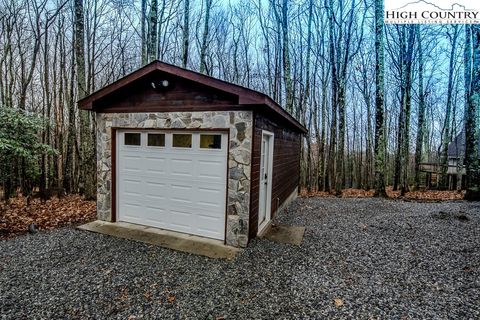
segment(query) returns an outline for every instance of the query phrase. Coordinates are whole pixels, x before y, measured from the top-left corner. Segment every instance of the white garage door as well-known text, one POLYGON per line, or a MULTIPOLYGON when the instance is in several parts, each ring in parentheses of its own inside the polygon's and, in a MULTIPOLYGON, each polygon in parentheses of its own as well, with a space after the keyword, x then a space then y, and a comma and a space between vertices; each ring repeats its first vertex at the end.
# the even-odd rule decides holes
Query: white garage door
POLYGON ((151 131, 117 131, 117 182, 118 220, 223 240, 225 235, 225 209, 228 135, 224 133, 179 131, 175 132, 151 131))

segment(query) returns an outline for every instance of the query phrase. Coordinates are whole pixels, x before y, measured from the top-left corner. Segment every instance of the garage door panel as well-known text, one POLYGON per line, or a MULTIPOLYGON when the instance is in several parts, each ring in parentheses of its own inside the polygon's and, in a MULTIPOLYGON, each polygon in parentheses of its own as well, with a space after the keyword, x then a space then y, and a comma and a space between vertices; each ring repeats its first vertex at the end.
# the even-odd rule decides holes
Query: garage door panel
POLYGON ((214 237, 217 235, 222 234, 224 226, 224 225, 218 222, 218 220, 213 220, 206 216, 198 216, 197 219, 197 231, 208 234, 212 237, 214 237))
POLYGON ((222 186, 221 184, 208 184, 208 186, 206 185, 199 186, 197 189, 198 193, 202 198, 205 197, 215 197, 218 201, 218 196, 220 196, 220 193, 223 193, 222 186))
POLYGON ((123 213, 125 218, 133 219, 137 220, 141 220, 141 216, 140 214, 142 210, 141 207, 139 211, 139 203, 131 202, 126 200, 123 204, 123 213))
POLYGON ((191 222, 193 218, 193 214, 191 212, 176 210, 170 210, 169 223, 170 226, 173 227, 172 229, 178 228, 177 231, 189 232, 193 231, 193 230, 191 222))
POLYGON ((122 192, 127 195, 141 195, 143 190, 142 185, 142 181, 138 179, 124 179, 123 182, 121 189, 122 192))
POLYGON ((166 201, 168 197, 168 186, 166 183, 162 183, 154 181, 149 180, 151 179, 146 179, 145 184, 146 187, 144 192, 145 196, 153 199, 166 201))
POLYGON ((196 204, 198 206, 198 210, 201 211, 207 211, 216 210, 216 211, 221 208, 220 207, 217 203, 208 202, 204 201, 200 201, 196 202, 196 204))
POLYGON ((219 218, 218 217, 218 213, 222 208, 219 204, 211 203, 203 201, 197 201, 199 202, 195 202, 195 206, 198 212, 207 212, 207 213, 211 212, 212 213, 208 215, 219 218))
POLYGON ((122 170, 125 174, 129 174, 133 176, 141 174, 142 170, 143 169, 135 169, 123 168, 122 170))
POLYGON ((167 173, 168 169, 167 163, 168 163, 167 159, 163 158, 147 157, 144 160, 144 167, 146 172, 165 175, 167 173))
MULTIPOLYGON (((160 204, 158 205, 149 205, 145 206, 145 212, 149 213, 147 212, 157 213, 166 217, 167 216, 169 211, 166 207, 160 204)), ((152 217, 155 217, 155 215, 152 215, 152 217)))
POLYGON ((183 185, 175 183, 170 186, 171 199, 186 200, 190 201, 191 203, 192 192, 194 188, 192 186, 183 184, 183 185))
POLYGON ((150 177, 157 179, 165 179, 168 175, 165 169, 161 167, 153 167, 151 168, 146 168, 145 171, 150 177))
POLYGON ((145 201, 150 202, 166 202, 168 201, 167 197, 163 196, 164 195, 149 194, 145 194, 145 201))
POLYGON ((173 158, 175 159, 171 159, 170 169, 171 171, 171 175, 174 176, 192 177, 193 175, 193 161, 189 159, 173 158))
MULTIPOLYGON (((176 148, 171 147, 172 140, 171 133, 165 133, 165 147, 145 147, 148 132, 142 134, 142 146, 137 147, 119 146, 117 155, 118 163, 118 200, 119 220, 203 236, 223 240, 225 232, 225 212, 226 190, 227 161, 226 142, 221 149, 199 149, 199 133, 192 133, 192 148, 188 149, 176 148)), ((227 140, 227 135, 223 134, 221 138, 227 140)), ((118 143, 123 143, 123 139, 117 139, 118 143)))
POLYGON ((161 227, 163 228, 168 227, 168 217, 169 213, 167 209, 166 208, 162 208, 150 206, 146 206, 144 212, 145 222, 149 224, 157 227, 161 227))
POLYGON ((219 179, 224 179, 225 173, 221 171, 225 170, 223 163, 224 162, 221 159, 217 160, 199 160, 197 163, 197 167, 198 177, 203 178, 220 180, 219 179))
POLYGON ((122 161, 123 166, 122 170, 125 170, 133 172, 138 172, 142 170, 138 165, 139 161, 141 161, 141 157, 136 156, 132 156, 128 157, 126 156, 122 161))
POLYGON ((172 197, 170 203, 172 206, 180 208, 184 208, 187 210, 192 210, 193 206, 194 208, 194 204, 191 200, 187 199, 183 199, 175 197, 172 197))

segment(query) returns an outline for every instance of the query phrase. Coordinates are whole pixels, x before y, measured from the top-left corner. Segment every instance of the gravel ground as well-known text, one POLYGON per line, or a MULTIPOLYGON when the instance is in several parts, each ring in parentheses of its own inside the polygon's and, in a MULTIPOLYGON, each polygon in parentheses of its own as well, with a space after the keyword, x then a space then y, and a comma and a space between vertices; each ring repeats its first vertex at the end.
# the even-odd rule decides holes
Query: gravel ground
POLYGON ((307 226, 305 240, 301 247, 275 243, 265 240, 255 240, 233 261, 219 261, 134 242, 68 228, 0 241, 0 319, 46 318, 98 318, 136 319, 140 318, 209 319, 388 318, 408 319, 415 318, 480 319, 480 203, 453 202, 447 203, 420 203, 373 199, 331 199, 312 198, 297 200, 278 217, 279 222, 307 226))

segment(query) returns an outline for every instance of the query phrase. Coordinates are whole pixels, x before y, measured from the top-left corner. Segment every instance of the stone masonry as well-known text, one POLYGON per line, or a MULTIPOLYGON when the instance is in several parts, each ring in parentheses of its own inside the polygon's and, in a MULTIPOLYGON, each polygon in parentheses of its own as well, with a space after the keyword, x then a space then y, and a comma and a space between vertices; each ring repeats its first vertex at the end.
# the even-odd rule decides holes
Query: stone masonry
POLYGON ((200 128, 229 129, 230 135, 229 148, 227 214, 226 244, 237 247, 246 247, 248 240, 248 236, 251 170, 252 134, 253 119, 251 111, 223 111, 215 112, 182 112, 160 113, 97 113, 97 216, 99 220, 111 221, 111 159, 111 128, 139 128, 143 129, 156 128, 183 128, 192 130, 200 128))

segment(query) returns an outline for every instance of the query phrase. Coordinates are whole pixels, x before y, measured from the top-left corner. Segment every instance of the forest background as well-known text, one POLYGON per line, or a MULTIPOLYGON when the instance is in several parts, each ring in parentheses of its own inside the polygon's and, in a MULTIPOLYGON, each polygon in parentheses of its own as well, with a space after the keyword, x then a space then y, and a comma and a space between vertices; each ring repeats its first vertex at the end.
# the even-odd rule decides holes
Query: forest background
POLYGON ((478 157, 480 70, 480 29, 475 25, 383 25, 383 1, 375 0, 140 0, 0 0, 0 184, 5 200, 20 192, 27 196, 36 191, 46 197, 56 194, 82 193, 87 199, 95 198, 95 115, 78 109, 77 100, 156 59, 264 92, 277 101, 309 130, 303 141, 300 184, 309 192, 322 191, 337 193, 346 188, 375 189, 377 195, 384 195, 385 185, 404 192, 425 187, 425 173, 421 171, 420 163, 438 163, 440 171, 437 187, 447 188, 446 168, 448 144, 463 132, 467 131, 467 151, 457 156, 467 167, 467 195, 479 196, 480 178, 478 157))

